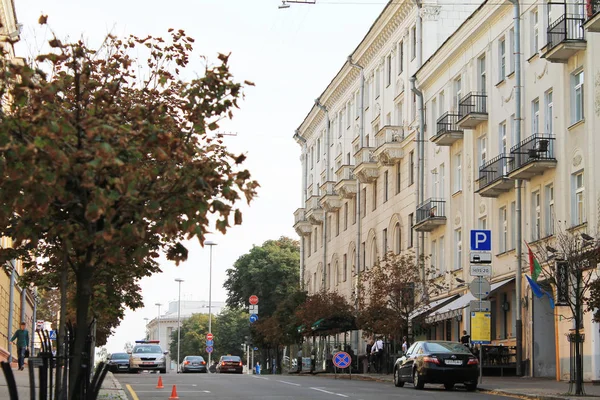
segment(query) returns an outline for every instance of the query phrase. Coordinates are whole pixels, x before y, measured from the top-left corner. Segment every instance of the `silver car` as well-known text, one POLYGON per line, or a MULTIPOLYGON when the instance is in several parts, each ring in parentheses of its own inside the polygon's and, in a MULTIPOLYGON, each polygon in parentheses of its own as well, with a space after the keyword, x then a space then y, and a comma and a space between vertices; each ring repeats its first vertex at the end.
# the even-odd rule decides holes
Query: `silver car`
POLYGON ((129 356, 129 370, 134 373, 143 370, 156 371, 160 371, 160 373, 166 373, 166 355, 169 352, 164 352, 158 343, 160 341, 136 341, 136 344, 131 352, 129 356))

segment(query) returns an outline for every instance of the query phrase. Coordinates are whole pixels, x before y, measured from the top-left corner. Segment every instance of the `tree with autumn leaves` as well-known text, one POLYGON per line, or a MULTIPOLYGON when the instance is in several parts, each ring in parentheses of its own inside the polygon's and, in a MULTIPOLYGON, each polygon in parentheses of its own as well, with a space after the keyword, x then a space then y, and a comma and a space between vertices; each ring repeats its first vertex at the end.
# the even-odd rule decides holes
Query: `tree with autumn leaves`
POLYGON ((215 229, 225 233, 231 224, 241 224, 242 216, 236 204, 243 199, 250 202, 258 185, 241 165, 246 157, 230 153, 216 132, 221 121, 232 116, 245 85, 234 80, 229 70, 228 55, 219 55, 217 65, 209 65, 202 74, 192 79, 184 78, 193 53, 193 40, 182 31, 170 30, 168 39, 132 36, 122 39, 109 35, 99 49, 91 49, 82 41, 66 43, 55 37, 48 41, 52 51, 38 55, 32 65, 20 65, 4 59, 0 60, 0 96, 5 103, 0 111, 0 235, 12 238, 13 248, 0 250, 0 261, 21 258, 26 272, 25 279, 45 289, 61 288, 63 305, 67 305, 67 287, 73 288, 75 340, 70 370, 69 397, 77 398, 76 389, 85 378, 81 373, 88 326, 93 318, 114 309, 114 318, 121 318, 124 307, 141 307, 139 279, 160 271, 157 259, 161 252, 176 263, 186 261, 188 251, 183 242, 195 238, 202 244, 213 223, 215 229))

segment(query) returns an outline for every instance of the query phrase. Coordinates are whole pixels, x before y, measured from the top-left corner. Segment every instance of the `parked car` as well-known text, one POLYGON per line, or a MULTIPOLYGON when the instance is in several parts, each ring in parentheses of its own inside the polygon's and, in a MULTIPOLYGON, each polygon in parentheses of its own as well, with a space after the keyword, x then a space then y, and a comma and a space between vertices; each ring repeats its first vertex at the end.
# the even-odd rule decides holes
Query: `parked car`
POLYGON ((129 372, 129 353, 115 353, 110 355, 107 361, 109 370, 114 373, 123 372, 129 372))
POLYGON ((479 363, 476 357, 462 344, 448 341, 420 341, 414 343, 408 350, 405 355, 397 360, 394 366, 394 385, 402 388, 406 382, 411 382, 415 389, 423 389, 424 385, 431 383, 443 384, 447 390, 451 390, 455 384, 465 384, 467 391, 476 391, 479 373, 479 363))
POLYGON ((180 368, 181 373, 195 372, 206 373, 208 372, 206 362, 202 356, 186 356, 181 363, 180 368))
POLYGON ((160 373, 166 373, 166 355, 169 352, 164 352, 157 341, 135 341, 136 344, 129 355, 130 372, 136 372, 144 370, 153 371, 160 371, 160 373))
POLYGON ((218 373, 231 372, 241 374, 243 373, 243 364, 241 358, 238 356, 233 356, 229 355, 227 356, 221 356, 218 364, 217 365, 216 370, 218 373))

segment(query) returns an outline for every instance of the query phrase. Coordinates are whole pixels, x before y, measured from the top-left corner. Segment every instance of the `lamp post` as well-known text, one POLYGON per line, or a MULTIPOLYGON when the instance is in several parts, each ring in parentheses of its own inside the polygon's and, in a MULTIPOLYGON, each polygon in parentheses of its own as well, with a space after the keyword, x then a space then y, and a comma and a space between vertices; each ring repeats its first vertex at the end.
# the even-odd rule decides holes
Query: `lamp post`
POLYGON ((158 308, 157 325, 157 339, 159 342, 160 345, 160 307, 163 305, 160 303, 155 303, 155 304, 158 308))
POLYGON ((177 281, 179 285, 178 304, 178 316, 177 320, 178 324, 178 331, 177 350, 177 371, 179 374, 180 362, 180 338, 181 334, 180 329, 180 314, 181 292, 181 284, 184 280, 177 278, 179 279, 175 279, 176 283, 177 281))
MULTIPOLYGON (((212 252, 213 246, 217 245, 217 243, 210 241, 205 241, 203 245, 211 247, 210 248, 209 273, 209 303, 208 307, 209 311, 209 325, 208 327, 209 333, 212 333, 212 302, 211 304, 212 298, 212 287, 211 289, 212 281, 212 252)), ((211 363, 211 357, 212 353, 208 353, 208 364, 210 369, 211 363)))

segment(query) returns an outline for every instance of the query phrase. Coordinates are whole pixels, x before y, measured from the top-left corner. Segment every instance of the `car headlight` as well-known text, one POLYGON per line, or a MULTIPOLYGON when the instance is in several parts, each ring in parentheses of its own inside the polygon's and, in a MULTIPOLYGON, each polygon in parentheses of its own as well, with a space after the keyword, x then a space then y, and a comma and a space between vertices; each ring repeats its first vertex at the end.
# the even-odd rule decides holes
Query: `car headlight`
POLYGON ((158 356, 157 361, 161 362, 165 361, 165 357, 163 356, 160 357, 159 358, 158 356))
POLYGON ((140 361, 141 359, 141 357, 139 356, 133 356, 132 359, 134 361, 140 361))

